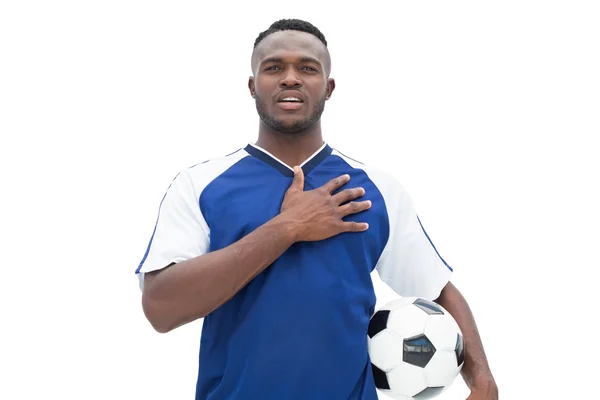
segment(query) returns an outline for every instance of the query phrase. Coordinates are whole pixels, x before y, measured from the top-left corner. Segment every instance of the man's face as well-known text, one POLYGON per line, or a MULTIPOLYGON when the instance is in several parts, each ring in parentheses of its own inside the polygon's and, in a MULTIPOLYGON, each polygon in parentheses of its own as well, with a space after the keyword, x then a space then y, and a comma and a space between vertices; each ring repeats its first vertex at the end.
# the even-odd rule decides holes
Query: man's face
POLYGON ((249 88, 255 98, 258 114, 263 122, 275 130, 284 133, 295 133, 304 131, 310 128, 319 120, 324 109, 324 103, 330 96, 335 86, 333 79, 328 78, 330 66, 329 55, 325 46, 314 35, 297 31, 280 31, 267 36, 255 49, 252 59, 254 75, 249 81, 249 88))

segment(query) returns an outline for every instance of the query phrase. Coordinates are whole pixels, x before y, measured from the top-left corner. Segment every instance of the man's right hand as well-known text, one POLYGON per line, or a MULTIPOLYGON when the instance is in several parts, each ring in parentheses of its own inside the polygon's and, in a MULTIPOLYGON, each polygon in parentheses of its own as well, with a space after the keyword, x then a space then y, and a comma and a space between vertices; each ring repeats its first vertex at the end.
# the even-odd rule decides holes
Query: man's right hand
POLYGON ((366 193, 362 187, 346 189, 334 195, 331 194, 351 180, 348 174, 335 178, 318 188, 308 191, 304 191, 304 175, 301 167, 294 167, 294 178, 284 197, 281 208, 281 214, 294 223, 295 241, 316 241, 323 240, 343 232, 361 232, 368 229, 368 223, 349 221, 343 221, 343 217, 361 212, 371 207, 371 201, 353 201, 366 193))

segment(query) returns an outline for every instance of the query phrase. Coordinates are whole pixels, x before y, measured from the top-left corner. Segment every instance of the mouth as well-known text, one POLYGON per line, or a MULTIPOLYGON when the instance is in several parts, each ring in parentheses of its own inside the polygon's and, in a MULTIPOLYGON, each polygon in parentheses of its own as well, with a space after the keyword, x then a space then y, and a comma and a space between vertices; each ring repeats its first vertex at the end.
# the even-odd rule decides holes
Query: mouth
POLYGON ((276 104, 280 107, 285 110, 296 110, 302 108, 304 103, 303 102, 287 101, 281 101, 276 104))
POLYGON ((295 110, 299 109, 303 106, 304 102, 304 97, 299 94, 293 93, 295 94, 290 94, 282 93, 277 99, 277 103, 279 107, 285 110, 295 110))

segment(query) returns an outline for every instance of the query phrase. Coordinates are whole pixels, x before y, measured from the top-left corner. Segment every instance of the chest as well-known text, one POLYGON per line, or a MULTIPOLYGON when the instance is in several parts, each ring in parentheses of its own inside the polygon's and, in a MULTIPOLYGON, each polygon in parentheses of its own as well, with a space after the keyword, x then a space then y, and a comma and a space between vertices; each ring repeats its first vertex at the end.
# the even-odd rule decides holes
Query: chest
MULTIPOLYGON (((221 179, 220 185, 207 188, 200 200, 201 208, 210 230, 211 251, 218 250, 239 240, 279 214, 284 197, 292 182, 292 178, 266 173, 261 176, 235 177, 235 179, 221 179)), ((370 230, 363 235, 342 235, 344 246, 350 249, 362 248, 366 251, 372 246, 374 251, 380 251, 389 230, 386 204, 381 194, 365 173, 358 170, 333 170, 321 171, 315 170, 305 177, 305 191, 319 188, 330 180, 344 173, 349 173, 351 177, 350 182, 338 190, 362 186, 365 190, 365 195, 357 200, 371 200, 372 206, 369 210, 356 214, 351 214, 343 218, 344 221, 368 222, 370 230)))

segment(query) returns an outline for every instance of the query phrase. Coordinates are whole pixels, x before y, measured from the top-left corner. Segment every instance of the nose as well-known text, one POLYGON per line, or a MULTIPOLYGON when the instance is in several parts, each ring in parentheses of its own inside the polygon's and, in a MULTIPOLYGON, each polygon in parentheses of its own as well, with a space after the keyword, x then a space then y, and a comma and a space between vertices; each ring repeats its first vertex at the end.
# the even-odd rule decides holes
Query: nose
POLYGON ((298 77, 295 70, 292 68, 288 68, 286 73, 284 74, 282 80, 281 78, 280 86, 285 87, 298 87, 302 86, 302 82, 298 77))

